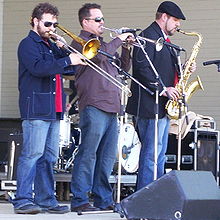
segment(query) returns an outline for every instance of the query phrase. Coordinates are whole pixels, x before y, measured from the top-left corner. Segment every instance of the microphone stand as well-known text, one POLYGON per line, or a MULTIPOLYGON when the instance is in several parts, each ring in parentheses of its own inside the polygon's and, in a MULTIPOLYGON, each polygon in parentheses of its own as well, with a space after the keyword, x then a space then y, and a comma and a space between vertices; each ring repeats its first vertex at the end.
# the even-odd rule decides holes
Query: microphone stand
MULTIPOLYGON (((181 85, 182 91, 182 95, 181 99, 178 100, 179 104, 179 108, 178 125, 178 139, 177 162, 177 170, 180 170, 181 168, 181 143, 182 137, 181 133, 182 123, 182 109, 184 109, 184 112, 187 112, 187 107, 185 99, 185 90, 184 85, 181 85)), ((180 54, 180 50, 178 50, 175 48, 177 58, 177 62, 180 75, 180 77, 179 81, 183 84, 183 72, 181 63, 180 54)), ((186 114, 186 122, 188 125, 188 118, 186 114)))
POLYGON ((119 66, 114 62, 115 60, 116 62, 117 58, 106 52, 99 49, 98 52, 108 57, 111 64, 118 69, 118 72, 130 79, 132 80, 140 86, 146 91, 152 95, 155 93, 153 92, 142 84, 131 75, 127 72, 125 71, 119 66))
MULTIPOLYGON (((118 69, 118 71, 122 76, 122 78, 125 84, 126 79, 130 78, 132 80, 140 86, 146 91, 152 95, 154 94, 151 90, 147 88, 133 77, 127 72, 125 71, 113 61, 116 61, 117 59, 109 53, 99 50, 100 53, 108 57, 111 64, 118 69)), ((121 217, 124 217, 124 213, 121 208, 120 204, 121 180, 121 175, 122 157, 122 152, 123 151, 119 150, 118 157, 118 169, 117 188, 117 197, 114 209, 115 212, 119 213, 121 217)), ((124 91, 122 91, 121 105, 123 106, 123 110, 120 117, 120 131, 123 127, 124 124, 125 107, 126 99, 125 101, 126 95, 124 91)))
POLYGON ((165 92, 167 96, 169 99, 171 98, 163 82, 154 66, 149 57, 147 53, 144 48, 144 46, 140 41, 138 37, 136 37, 136 39, 147 60, 149 63, 155 75, 156 81, 158 82, 154 83, 152 83, 156 86, 155 107, 155 129, 154 146, 154 180, 158 179, 157 178, 157 174, 158 158, 158 129, 159 111, 159 96, 160 96, 165 92), (161 93, 159 95, 159 84, 161 85, 163 89, 161 93))

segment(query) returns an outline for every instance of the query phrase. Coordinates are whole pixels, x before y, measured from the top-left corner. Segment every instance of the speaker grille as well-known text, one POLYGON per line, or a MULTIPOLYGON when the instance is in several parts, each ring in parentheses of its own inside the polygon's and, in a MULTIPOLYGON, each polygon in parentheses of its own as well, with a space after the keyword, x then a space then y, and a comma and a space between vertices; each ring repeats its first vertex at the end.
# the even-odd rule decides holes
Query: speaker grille
MULTIPOLYGON (((219 148, 218 150, 219 132, 217 131, 201 131, 191 130, 181 142, 181 162, 180 166, 181 170, 194 170, 211 171, 217 180, 219 169, 219 148)), ((166 152, 167 156, 169 159, 171 154, 177 157, 178 141, 176 138, 176 135, 173 134, 169 135, 167 154, 166 152)), ((168 159, 165 165, 165 169, 173 169, 173 170, 177 169, 177 161, 170 163, 168 159)))

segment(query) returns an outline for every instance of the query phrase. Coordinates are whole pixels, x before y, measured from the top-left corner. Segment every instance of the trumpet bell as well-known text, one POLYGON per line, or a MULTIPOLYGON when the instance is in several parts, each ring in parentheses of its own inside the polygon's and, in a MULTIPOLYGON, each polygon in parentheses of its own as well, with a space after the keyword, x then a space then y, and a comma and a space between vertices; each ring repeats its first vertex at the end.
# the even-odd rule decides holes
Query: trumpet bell
POLYGON ((98 50, 100 47, 100 41, 96 39, 92 39, 88 41, 84 44, 83 48, 82 53, 87 59, 91 59, 95 56, 97 55, 98 51, 98 50))
POLYGON ((164 41, 162 37, 158 39, 155 43, 156 47, 156 51, 160 52, 159 51, 163 48, 163 43, 164 41))

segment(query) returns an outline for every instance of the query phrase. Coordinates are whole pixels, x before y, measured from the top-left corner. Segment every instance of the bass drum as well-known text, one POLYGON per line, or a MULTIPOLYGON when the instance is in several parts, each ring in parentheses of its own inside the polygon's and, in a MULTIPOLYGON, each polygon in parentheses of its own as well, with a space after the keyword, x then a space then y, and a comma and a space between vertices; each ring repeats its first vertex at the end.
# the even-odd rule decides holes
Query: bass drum
POLYGON ((136 131, 135 130, 133 125, 128 123, 125 123, 120 129, 118 141, 118 150, 121 151, 121 164, 125 171, 129 173, 133 173, 137 171, 138 169, 139 157, 141 146, 141 142, 140 144, 139 138, 136 131))

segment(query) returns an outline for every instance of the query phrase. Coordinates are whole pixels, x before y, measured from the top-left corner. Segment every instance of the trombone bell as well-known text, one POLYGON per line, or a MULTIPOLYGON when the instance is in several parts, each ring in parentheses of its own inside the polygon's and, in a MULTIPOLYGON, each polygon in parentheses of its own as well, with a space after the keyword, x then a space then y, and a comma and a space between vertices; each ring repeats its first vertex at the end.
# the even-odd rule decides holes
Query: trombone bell
POLYGON ((97 55, 98 51, 98 50, 100 47, 100 41, 95 39, 90 39, 92 40, 86 41, 88 42, 84 44, 83 47, 82 53, 87 59, 91 59, 95 56, 97 55))

